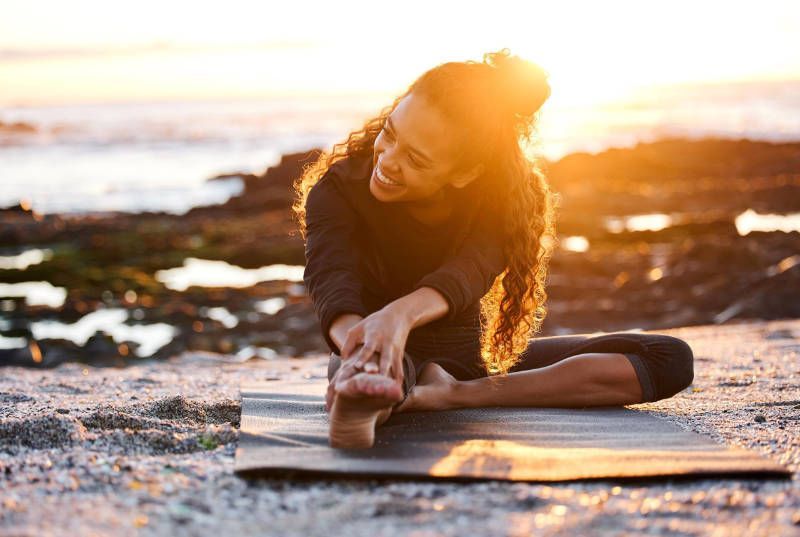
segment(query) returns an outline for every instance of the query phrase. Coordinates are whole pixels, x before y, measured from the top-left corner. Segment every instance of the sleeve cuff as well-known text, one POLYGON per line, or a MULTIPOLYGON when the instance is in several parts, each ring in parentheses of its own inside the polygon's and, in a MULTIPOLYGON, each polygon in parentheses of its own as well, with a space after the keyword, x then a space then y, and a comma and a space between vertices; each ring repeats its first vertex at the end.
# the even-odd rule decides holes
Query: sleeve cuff
POLYGON ((462 296, 458 283, 446 277, 441 276, 440 274, 433 273, 424 277, 414 286, 414 290, 424 287, 429 287, 438 291, 445 299, 448 305, 448 311, 446 315, 437 320, 441 322, 450 322, 457 318, 460 313, 460 303, 458 297, 462 296))

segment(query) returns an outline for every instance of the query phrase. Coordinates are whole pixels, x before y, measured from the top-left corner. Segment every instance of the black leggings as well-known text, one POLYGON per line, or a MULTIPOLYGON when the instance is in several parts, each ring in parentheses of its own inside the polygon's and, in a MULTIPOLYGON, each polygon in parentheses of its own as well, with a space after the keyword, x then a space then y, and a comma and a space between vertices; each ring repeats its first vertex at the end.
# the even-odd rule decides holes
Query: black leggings
MULTIPOLYGON (((621 353, 627 357, 635 369, 643 394, 643 402, 650 402, 670 397, 689 386, 693 380, 693 353, 691 348, 684 340, 668 335, 631 332, 616 332, 599 335, 583 334, 531 338, 520 360, 509 372, 515 372, 545 367, 575 355, 587 353, 621 353)), ((480 361, 478 339, 463 340, 463 331, 460 337, 441 332, 432 341, 422 344, 407 345, 404 355, 404 392, 406 397, 415 384, 419 373, 428 362, 435 362, 458 380, 468 380, 488 376, 480 361)), ((328 370, 328 380, 332 378, 341 363, 340 355, 331 352, 328 370)))

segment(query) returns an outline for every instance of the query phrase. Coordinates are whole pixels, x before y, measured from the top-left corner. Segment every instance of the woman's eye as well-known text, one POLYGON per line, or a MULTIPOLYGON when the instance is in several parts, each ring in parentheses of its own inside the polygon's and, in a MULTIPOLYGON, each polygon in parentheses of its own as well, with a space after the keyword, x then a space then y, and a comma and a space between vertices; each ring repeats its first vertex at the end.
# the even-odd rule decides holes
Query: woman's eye
MULTIPOLYGON (((393 140, 394 139, 392 135, 386 127, 384 126, 382 130, 384 136, 391 140, 393 140)), ((417 161, 410 155, 409 156, 409 160, 415 167, 419 168, 423 165, 417 161)))

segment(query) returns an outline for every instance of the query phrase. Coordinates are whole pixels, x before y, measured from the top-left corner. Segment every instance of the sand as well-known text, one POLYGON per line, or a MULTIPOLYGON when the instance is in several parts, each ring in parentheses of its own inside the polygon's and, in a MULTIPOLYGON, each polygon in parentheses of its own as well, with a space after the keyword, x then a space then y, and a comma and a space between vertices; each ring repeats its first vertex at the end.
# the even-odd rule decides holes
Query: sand
MULTIPOLYGON (((239 381, 326 377, 327 355, 238 362, 234 357, 208 353, 186 353, 161 363, 144 363, 124 369, 96 368, 70 362, 49 370, 3 368, 0 380, 0 535, 323 535, 338 534, 355 535, 583 535, 800 535, 800 483, 796 473, 792 480, 729 479, 670 480, 656 483, 600 481, 553 485, 486 482, 469 484, 408 482, 243 480, 232 473, 240 416, 239 381)), ((800 320, 742 322, 720 326, 700 326, 657 331, 686 339, 696 351, 694 384, 668 400, 629 406, 647 411, 728 445, 753 449, 797 471, 800 463, 800 320)))

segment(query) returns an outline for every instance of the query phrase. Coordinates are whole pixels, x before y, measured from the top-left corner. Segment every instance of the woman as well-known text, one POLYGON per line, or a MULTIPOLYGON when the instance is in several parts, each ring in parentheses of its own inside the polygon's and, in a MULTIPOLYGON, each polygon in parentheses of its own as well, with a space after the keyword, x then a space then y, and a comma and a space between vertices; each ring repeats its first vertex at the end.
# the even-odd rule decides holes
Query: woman
POLYGON ((304 279, 331 353, 326 408, 330 414, 330 444, 335 447, 361 448, 373 445, 375 430, 391 413, 476 406, 565 406, 623 405, 667 398, 688 386, 693 378, 693 351, 683 340, 665 335, 623 332, 593 336, 588 334, 534 338, 546 314, 545 274, 555 241, 554 215, 557 201, 538 166, 523 153, 520 142, 530 141, 535 115, 551 93, 544 70, 503 50, 484 55, 483 62, 447 62, 424 73, 394 103, 304 170, 303 176, 294 184, 297 196, 293 207, 306 243, 306 266, 304 279))

